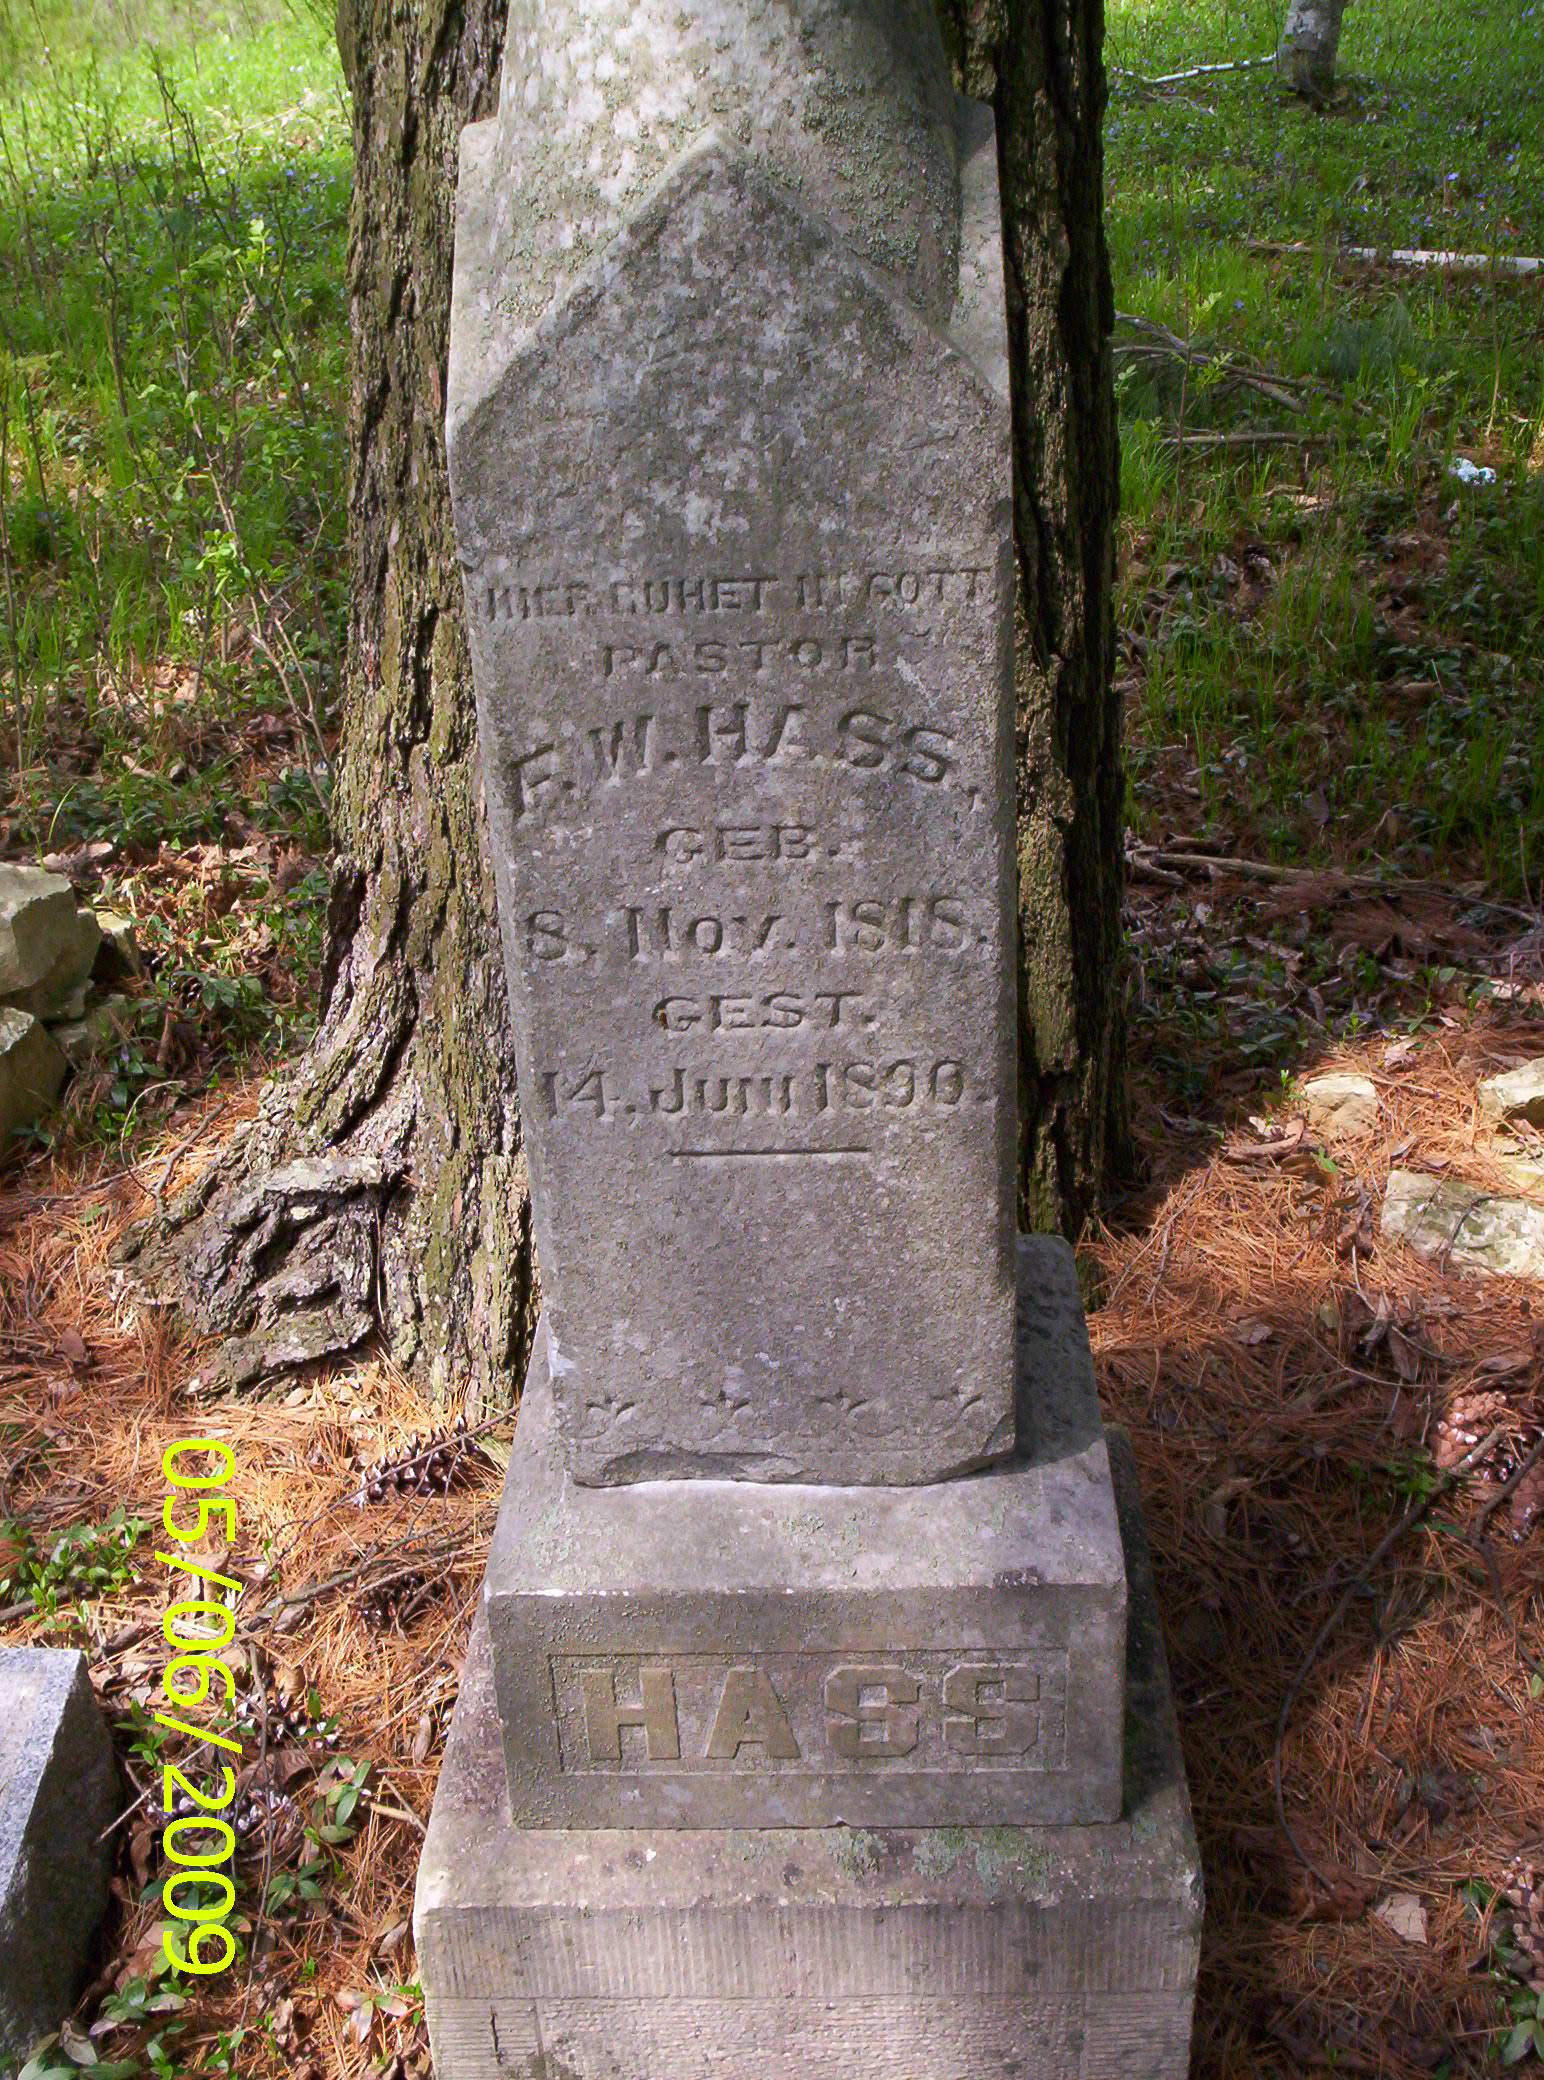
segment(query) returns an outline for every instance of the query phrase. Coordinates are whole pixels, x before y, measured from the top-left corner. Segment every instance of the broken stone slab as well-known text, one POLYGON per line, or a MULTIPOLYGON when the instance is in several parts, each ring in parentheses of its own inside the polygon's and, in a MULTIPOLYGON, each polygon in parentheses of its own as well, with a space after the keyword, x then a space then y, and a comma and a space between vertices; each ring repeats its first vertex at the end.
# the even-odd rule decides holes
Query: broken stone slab
POLYGON ((1300 1088, 1300 1099, 1311 1126, 1318 1131, 1350 1137, 1371 1132, 1377 1125, 1379 1109, 1377 1090, 1371 1080, 1363 1076, 1346 1073, 1330 1073, 1310 1079, 1300 1088))
POLYGON ((1128 1441, 1108 1435, 1132 1598, 1125 1667, 1125 1801, 1117 1821, 1085 1826, 947 1826, 534 1831, 513 1825, 498 1793, 500 1736, 486 1623, 475 1626, 419 1874, 413 1920, 438 2080, 501 2080, 512 2072, 562 2074, 569 2080, 715 2080, 741 2074, 767 2080, 951 2080, 971 2074, 1073 2075, 1089 2080, 1181 2080, 1186 2072, 1204 1895, 1128 1441))
POLYGON ((1544 1280, 1544 1207, 1532 1201, 1505 1197, 1458 1181, 1397 1169, 1389 1175, 1380 1228, 1384 1239, 1403 1241, 1419 1255, 1459 1269, 1498 1275, 1544 1280))
POLYGON ((538 1332, 485 1584, 513 1818, 523 1826, 675 1827, 1079 1823, 1114 1819, 1120 1806, 1126 1595, 1121 1539, 1074 1261, 1065 1241, 1037 1237, 1018 1243, 1018 1458, 972 1477, 905 1489, 676 1481, 606 1491, 580 1485, 564 1472, 550 1380, 550 1339, 538 1332))
POLYGON ((15 1132, 41 1118, 56 1098, 69 1066, 64 1053, 40 1022, 28 1012, 0 1006, 0 1150, 15 1132))
POLYGON ((1480 1110, 1486 1116, 1507 1123, 1524 1123, 1544 1127, 1544 1056, 1480 1081, 1477 1093, 1480 1110))
POLYGON ((119 1787, 109 1737, 80 1652, 54 1649, 0 1649, 0 1913, 0 2067, 26 2058, 39 2038, 56 2028, 73 2003, 96 1928, 108 1902, 110 1847, 99 1838, 115 1815, 119 1787))

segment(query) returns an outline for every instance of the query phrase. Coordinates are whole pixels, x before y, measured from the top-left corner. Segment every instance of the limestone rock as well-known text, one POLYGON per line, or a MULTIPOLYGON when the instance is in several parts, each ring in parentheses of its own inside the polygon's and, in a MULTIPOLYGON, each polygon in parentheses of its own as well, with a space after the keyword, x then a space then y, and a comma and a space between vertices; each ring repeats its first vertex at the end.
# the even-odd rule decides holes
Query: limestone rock
POLYGON ((59 1091, 67 1069, 66 1058, 51 1036, 29 1012, 0 1006, 0 1151, 18 1128, 31 1124, 45 1112, 59 1091))
POLYGON ((44 981, 54 966, 75 916, 76 904, 73 888, 65 878, 28 865, 0 864, 0 998, 12 1002, 44 981))
POLYGON ((1369 1133, 1377 1126, 1378 1100, 1376 1088, 1369 1078, 1349 1073, 1329 1073, 1310 1080, 1301 1088, 1301 1099, 1310 1124, 1319 1131, 1349 1136, 1369 1133))
POLYGON ((112 1052, 130 1029, 135 1009, 131 1000, 121 995, 114 995, 83 1007, 83 1015, 51 1028, 53 1038, 73 1065, 78 1067, 112 1052))
POLYGON ((95 916, 101 935, 92 972, 94 980, 105 983, 122 981, 140 975, 143 967, 134 920, 112 912, 96 911, 95 916))
POLYGON ((54 1649, 0 1649, 0 1933, 0 2069, 25 2058, 38 2039, 56 2027, 74 1999, 91 1940, 108 1900, 110 1848, 99 1839, 117 1807, 117 1776, 108 1735, 80 1652, 54 1649))
POLYGON ((1479 1084, 1477 1093, 1481 1112, 1491 1118, 1510 1123, 1522 1122, 1544 1127, 1544 1057, 1538 1057, 1511 1070, 1485 1079, 1479 1084))
POLYGON ((1399 1169, 1390 1174, 1382 1215, 1383 1238, 1403 1241, 1422 1256, 1462 1269, 1492 1274, 1544 1280, 1544 1207, 1527 1200, 1506 1198, 1463 1183, 1399 1169))
POLYGON ((89 978, 102 935, 93 913, 78 909, 73 887, 65 878, 28 865, 0 865, 0 1000, 40 1018, 72 1014, 71 1000, 89 978))

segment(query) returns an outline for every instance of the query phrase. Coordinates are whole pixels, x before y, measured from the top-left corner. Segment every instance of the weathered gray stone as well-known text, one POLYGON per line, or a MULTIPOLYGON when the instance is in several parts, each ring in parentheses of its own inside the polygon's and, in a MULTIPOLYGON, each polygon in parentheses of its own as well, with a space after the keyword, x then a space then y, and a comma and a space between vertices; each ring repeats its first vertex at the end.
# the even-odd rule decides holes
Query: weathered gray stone
POLYGON ((500 119, 463 133, 447 435, 558 1412, 569 1466, 590 1484, 684 1476, 865 1483, 932 1481, 1011 1452, 1015 1099, 1011 476, 1000 230, 990 115, 953 99, 931 9, 916 0, 809 9, 776 0, 680 11, 662 0, 606 0, 552 28, 532 5, 513 9, 500 119))
POLYGON ((1126 1796, 1122 1819, 1097 1826, 684 1831, 549 1831, 517 1828, 489 1796, 498 1771, 499 1735, 485 1627, 475 1630, 419 1875, 414 1927, 438 2080, 500 2080, 561 2074, 568 2080, 712 2080, 738 2074, 773 2080, 959 2080, 980 2074, 1077 2074, 1091 2080, 1180 2080, 1185 2072, 1204 1899, 1127 1442, 1111 1435, 1132 1596, 1127 1665, 1126 1796))
POLYGON ((1404 1241, 1420 1255, 1463 1270, 1544 1280, 1544 1205, 1487 1192, 1461 1182, 1398 1169, 1389 1175, 1380 1228, 1385 1239, 1404 1241))
POLYGON ((102 935, 93 913, 78 908, 73 887, 65 878, 27 865, 0 865, 0 1001, 44 1019, 63 1014, 90 973, 102 935))
POLYGON ((1309 1080, 1302 1087, 1300 1094, 1305 1113, 1311 1125, 1320 1131, 1351 1137, 1371 1132, 1377 1125, 1379 1113, 1377 1090, 1371 1080, 1363 1076, 1344 1073, 1330 1073, 1309 1080))
POLYGON ((972 1478, 907 1489, 666 1482, 598 1492, 566 1477, 554 1425, 546 1337, 538 1334, 485 1585, 514 1819, 524 1826, 712 1827, 1075 1822, 1119 1814, 1126 1590, 1121 1542, 1072 1252, 1058 1239, 1020 1241, 1018 1366, 1021 1458, 972 1478))
POLYGON ((1510 1123, 1522 1122, 1544 1127, 1544 1056, 1524 1063, 1511 1070, 1482 1080, 1478 1085, 1477 1096, 1481 1114, 1510 1123))
POLYGON ((0 864, 0 1000, 13 1001, 34 988, 50 974, 65 943, 71 939, 76 903, 73 887, 64 877, 22 864, 0 864))
POLYGON ((0 1649, 0 1972, 0 2066, 24 2059, 37 2039, 56 2027, 73 2002, 91 1940, 107 1903, 110 1855, 100 1835, 114 1816, 119 1788, 109 1738, 79 1651, 0 1649))
POLYGON ((92 1003, 80 1018, 58 1024, 51 1028, 52 1037, 72 1063, 79 1066, 93 1061, 117 1048, 131 1028, 134 1010, 129 998, 115 995, 92 1003))
POLYGON ((0 1150, 17 1130, 38 1120, 53 1102, 63 1082, 68 1066, 65 1056, 41 1023, 26 1011, 0 1006, 0 1150))
POLYGON ((114 983, 135 977, 142 972, 143 963, 138 944, 136 926, 133 919, 108 911, 97 911, 95 915, 101 938, 93 968, 93 978, 101 983, 114 983))

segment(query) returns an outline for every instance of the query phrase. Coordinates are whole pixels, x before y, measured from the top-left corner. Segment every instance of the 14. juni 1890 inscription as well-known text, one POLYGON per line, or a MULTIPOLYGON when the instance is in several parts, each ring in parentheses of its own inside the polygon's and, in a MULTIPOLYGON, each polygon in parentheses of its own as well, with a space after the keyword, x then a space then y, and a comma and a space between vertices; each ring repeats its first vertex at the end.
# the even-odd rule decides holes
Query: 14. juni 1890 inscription
POLYGON ((731 153, 710 141, 617 244, 604 297, 581 290, 542 323, 491 391, 453 370, 451 458, 557 1403, 572 1471, 585 1482, 690 1474, 843 1482, 928 1481, 1011 1450, 1014 1076, 1009 488, 1005 404, 971 359, 731 153), (516 423, 564 425, 573 466, 544 484, 508 467, 516 423), (663 338, 711 348, 715 382, 683 385, 663 338))

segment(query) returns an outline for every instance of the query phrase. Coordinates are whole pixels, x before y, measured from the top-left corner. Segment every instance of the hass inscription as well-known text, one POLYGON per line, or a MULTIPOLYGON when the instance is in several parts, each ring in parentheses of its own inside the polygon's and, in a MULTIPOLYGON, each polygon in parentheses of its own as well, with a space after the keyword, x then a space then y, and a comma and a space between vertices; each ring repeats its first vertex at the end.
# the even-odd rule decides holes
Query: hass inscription
POLYGON ((760 1656, 681 1654, 654 1657, 558 1655, 550 1660, 562 1767, 569 1773, 660 1774, 811 1768, 828 1775, 875 1768, 893 1771, 1059 1770, 1065 1767, 1066 1659, 1060 1654, 903 1651, 881 1659, 833 1651, 760 1656))

